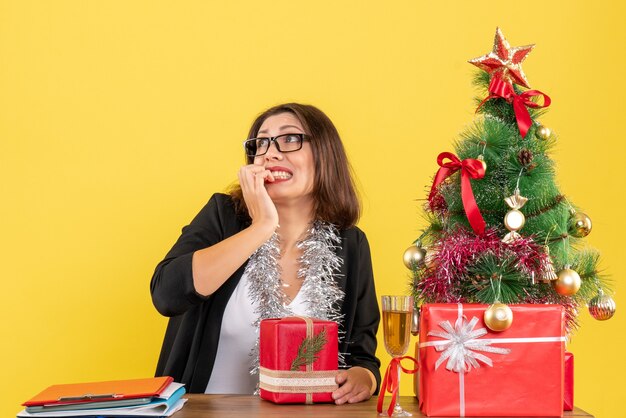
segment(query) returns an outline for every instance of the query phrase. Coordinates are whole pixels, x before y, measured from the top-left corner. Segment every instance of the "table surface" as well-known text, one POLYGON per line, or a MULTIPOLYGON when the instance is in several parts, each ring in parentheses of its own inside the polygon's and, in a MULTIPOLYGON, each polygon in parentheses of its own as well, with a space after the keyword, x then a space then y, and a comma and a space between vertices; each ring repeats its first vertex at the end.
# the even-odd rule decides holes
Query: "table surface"
MULTIPOLYGON (((343 417, 348 418, 371 417, 377 417, 376 406, 377 398, 373 397, 368 401, 355 404, 346 404, 338 406, 333 404, 299 405, 277 405, 254 396, 236 395, 217 395, 189 394, 185 396, 188 400, 182 410, 174 414, 172 418, 202 418, 219 416, 232 418, 245 417, 261 417, 290 418, 295 417, 302 418, 307 417, 324 418, 343 417)), ((402 396, 399 403, 416 418, 426 417, 419 412, 418 399, 410 396, 402 396)), ((574 411, 564 411, 564 417, 594 417, 576 407, 574 411)), ((385 406, 389 399, 385 399, 385 406)))

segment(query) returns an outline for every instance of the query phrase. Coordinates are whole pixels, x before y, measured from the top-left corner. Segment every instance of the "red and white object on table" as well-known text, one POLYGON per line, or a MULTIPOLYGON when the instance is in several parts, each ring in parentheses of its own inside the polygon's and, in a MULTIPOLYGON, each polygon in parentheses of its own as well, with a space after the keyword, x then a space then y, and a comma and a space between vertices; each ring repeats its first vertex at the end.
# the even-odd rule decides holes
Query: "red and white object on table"
POLYGON ((335 381, 338 370, 338 331, 336 322, 303 317, 288 317, 280 319, 271 319, 263 320, 260 325, 260 344, 259 350, 260 360, 260 398, 280 404, 289 403, 325 403, 334 402, 331 395, 338 387, 335 381), (321 342, 320 338, 325 339, 313 362, 307 365, 294 363, 299 356, 299 349, 305 340, 321 342))
POLYGON ((419 349, 419 360, 420 370, 418 387, 420 408, 427 416, 562 416, 563 406, 564 366, 564 348, 565 338, 562 305, 509 305, 513 312, 513 322, 510 328, 501 332, 493 332, 486 327, 483 321, 483 315, 488 306, 477 304, 424 304, 421 309, 419 349))

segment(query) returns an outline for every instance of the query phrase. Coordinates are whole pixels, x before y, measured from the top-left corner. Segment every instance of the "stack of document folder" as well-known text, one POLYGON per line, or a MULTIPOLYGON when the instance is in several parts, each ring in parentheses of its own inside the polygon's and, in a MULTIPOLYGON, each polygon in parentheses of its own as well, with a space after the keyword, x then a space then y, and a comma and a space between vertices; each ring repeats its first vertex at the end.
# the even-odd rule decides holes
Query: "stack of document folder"
POLYGON ((185 394, 184 384, 173 382, 173 378, 167 377, 72 384, 54 385, 49 387, 22 405, 27 407, 16 416, 19 417, 125 417, 129 416, 144 417, 168 417, 182 408, 186 400, 181 397, 185 394))

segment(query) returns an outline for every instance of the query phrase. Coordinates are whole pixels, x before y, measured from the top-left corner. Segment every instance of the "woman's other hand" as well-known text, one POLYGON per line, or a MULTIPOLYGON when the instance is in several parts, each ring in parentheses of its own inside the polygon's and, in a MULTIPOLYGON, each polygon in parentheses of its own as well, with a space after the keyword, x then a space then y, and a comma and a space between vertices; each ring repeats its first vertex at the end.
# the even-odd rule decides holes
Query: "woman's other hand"
POLYGON ((340 387, 331 394, 337 405, 348 403, 355 403, 370 399, 376 388, 376 382, 373 374, 365 368, 356 366, 337 374, 335 380, 340 387))
POLYGON ((265 187, 265 181, 274 182, 274 177, 270 171, 259 165, 253 164, 241 167, 238 174, 239 180, 246 205, 253 225, 262 226, 267 228, 273 233, 278 226, 278 212, 265 187))

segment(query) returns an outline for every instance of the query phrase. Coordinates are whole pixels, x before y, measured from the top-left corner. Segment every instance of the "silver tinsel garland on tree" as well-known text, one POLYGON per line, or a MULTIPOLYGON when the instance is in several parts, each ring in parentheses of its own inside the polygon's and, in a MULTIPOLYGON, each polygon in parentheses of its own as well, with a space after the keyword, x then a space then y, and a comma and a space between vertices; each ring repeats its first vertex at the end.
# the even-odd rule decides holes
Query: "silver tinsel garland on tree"
MULTIPOLYGON (((297 243, 297 248, 304 250, 300 260, 301 267, 298 271, 298 278, 304 279, 300 291, 307 306, 311 317, 339 322, 344 318, 339 309, 344 297, 344 292, 338 286, 333 276, 341 267, 343 261, 334 251, 340 246, 341 240, 335 227, 331 224, 316 220, 307 232, 306 238, 297 243)), ((258 301, 259 304, 255 311, 258 317, 254 324, 258 332, 262 319, 279 318, 295 315, 289 307, 282 288, 281 273, 278 262, 280 258, 279 235, 275 232, 272 237, 257 250, 250 258, 244 274, 248 275, 249 296, 254 301, 258 301)), ((253 359, 251 374, 257 374, 259 366, 259 338, 251 352, 253 359)), ((339 363, 343 366, 345 362, 342 354, 339 354, 339 363)))

